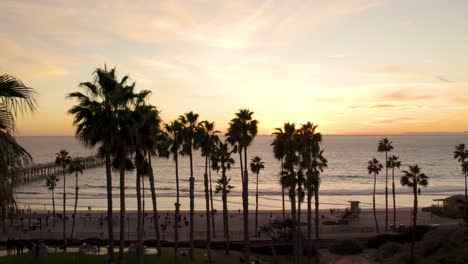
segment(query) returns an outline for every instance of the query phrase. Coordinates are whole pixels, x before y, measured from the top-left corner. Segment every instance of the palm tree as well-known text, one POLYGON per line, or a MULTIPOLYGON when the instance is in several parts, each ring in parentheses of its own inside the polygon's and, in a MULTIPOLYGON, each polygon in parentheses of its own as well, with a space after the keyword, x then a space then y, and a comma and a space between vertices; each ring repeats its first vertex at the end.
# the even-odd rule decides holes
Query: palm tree
POLYGON ((385 138, 378 142, 378 151, 379 153, 384 152, 385 154, 385 170, 386 174, 385 179, 385 232, 387 232, 388 228, 388 158, 387 156, 389 151, 393 150, 392 142, 387 139, 389 138, 385 138))
POLYGON ((67 150, 64 149, 59 151, 56 155, 55 164, 61 166, 62 166, 63 180, 63 217, 62 215, 63 223, 63 233, 64 247, 64 251, 66 251, 67 240, 66 237, 66 170, 72 160, 67 150))
POLYGON ((413 218, 412 241, 410 250, 411 262, 414 263, 414 254, 415 232, 417 220, 418 204, 418 197, 417 199, 418 191, 418 186, 422 186, 424 187, 428 185, 428 179, 430 178, 423 173, 421 173, 421 169, 418 165, 410 166, 408 171, 403 171, 403 175, 400 181, 402 186, 406 186, 412 188, 414 197, 413 218))
MULTIPOLYGON (((157 200, 155 186, 155 179, 151 157, 156 155, 164 158, 168 158, 169 137, 161 129, 161 121, 158 109, 154 106, 145 104, 146 96, 141 95, 137 100, 135 109, 136 131, 135 137, 137 173, 137 186, 137 196, 141 197, 141 193, 138 189, 141 189, 139 184, 144 182, 144 177, 148 175, 152 202, 153 222, 156 236, 157 258, 159 263, 162 252, 160 229, 158 215, 157 200)), ((144 199, 142 205, 139 201, 140 208, 138 229, 139 233, 138 237, 139 243, 138 261, 142 264, 143 258, 143 248, 144 212, 144 199)), ((144 185, 142 184, 143 192, 144 195, 144 185)))
MULTIPOLYGON (((273 146, 273 150, 275 158, 279 161, 280 161, 280 171, 279 175, 281 176, 283 174, 284 164, 285 150, 284 142, 280 139, 283 139, 277 135, 279 134, 277 134, 279 131, 276 132, 271 135, 276 135, 275 139, 273 141, 270 145, 273 146)), ((282 197, 282 221, 284 225, 285 219, 285 189, 281 187, 282 197)))
POLYGON ((46 186, 50 192, 51 190, 52 196, 53 216, 55 220, 56 211, 55 210, 55 199, 54 192, 57 185, 57 182, 60 180, 54 175, 49 175, 46 179, 46 186))
MULTIPOLYGON (((320 240, 319 239, 319 189, 321 181, 320 177, 320 173, 323 172, 324 168, 328 167, 328 163, 327 159, 323 155, 324 150, 320 150, 320 146, 319 148, 313 150, 312 155, 312 166, 311 164, 312 172, 309 182, 308 186, 312 185, 314 196, 315 204, 314 208, 315 214, 315 233, 316 241, 320 240)), ((307 206, 310 207, 310 205, 307 206)), ((310 216, 309 219, 310 221, 310 216)))
POLYGON ((324 151, 319 147, 322 140, 322 134, 316 131, 318 126, 310 122, 305 123, 307 124, 303 124, 298 132, 301 145, 300 153, 301 157, 300 165, 302 169, 306 171, 305 185, 307 190, 308 202, 308 239, 311 240, 311 198, 312 194, 315 194, 315 213, 316 217, 315 221, 316 233, 316 239, 318 242, 319 234, 318 222, 319 200, 320 174, 323 170, 327 166, 328 162, 323 155, 324 151))
POLYGON ((253 112, 247 109, 242 109, 235 113, 236 117, 231 120, 229 124, 228 133, 226 134, 228 142, 233 146, 237 146, 239 153, 241 167, 242 189, 243 213, 243 218, 244 244, 245 248, 244 252, 246 264, 250 262, 250 250, 249 227, 248 185, 249 179, 248 180, 247 154, 247 150, 250 145, 257 134, 258 130, 258 121, 252 118, 253 112), (242 159, 242 150, 244 156, 242 159))
POLYGON ((373 174, 374 178, 373 197, 373 211, 376 228, 376 230, 379 234, 379 227, 377 219, 376 210, 375 196, 376 192, 376 178, 377 176, 383 168, 382 164, 375 158, 371 159, 373 160, 369 160, 367 169, 368 169, 369 174, 373 174))
POLYGON ((202 157, 205 157, 205 163, 204 182, 205 192, 206 214, 206 219, 207 233, 206 231, 207 239, 207 248, 208 262, 211 263, 211 245, 210 206, 210 199, 208 178, 209 162, 210 156, 212 155, 215 144, 219 139, 216 133, 220 132, 214 130, 214 122, 202 121, 199 125, 197 132, 197 141, 196 139, 197 148, 200 148, 202 157))
POLYGON ((16 206, 15 200, 13 195, 15 171, 32 162, 32 157, 24 148, 20 146, 12 135, 15 129, 15 119, 18 114, 28 111, 34 111, 36 106, 35 95, 34 89, 28 87, 20 80, 8 74, 4 74, 0 76, 0 167, 0 212, 3 223, 3 228, 6 229, 5 220, 7 209, 11 206, 16 206))
POLYGON ((180 194, 179 179, 178 168, 179 170, 178 161, 179 153, 181 152, 182 136, 181 138, 182 128, 182 124, 177 120, 176 120, 164 125, 166 131, 168 135, 170 141, 169 152, 173 155, 173 159, 175 164, 176 191, 175 215, 174 236, 174 259, 177 263, 177 257, 179 234, 178 230, 179 226, 180 210, 180 194))
POLYGON ((194 198, 194 186, 195 180, 193 170, 193 150, 197 145, 195 141, 196 137, 196 133, 199 122, 198 121, 199 115, 194 113, 195 112, 190 111, 179 117, 179 122, 183 125, 182 134, 181 132, 183 143, 183 149, 184 153, 189 155, 190 169, 189 187, 190 209, 190 224, 189 228, 190 250, 190 258, 193 263, 194 259, 194 198))
MULTIPOLYGON (((460 144, 456 146, 455 145, 454 158, 455 159, 457 159, 460 163, 462 167, 462 170, 466 159, 468 159, 468 149, 465 149, 465 144, 460 144)), ((468 175, 466 171, 464 172, 462 171, 462 175, 464 175, 465 181, 465 200, 468 201, 468 190, 467 179, 468 175)))
POLYGON ((78 180, 78 175, 83 173, 83 171, 85 167, 84 166, 79 159, 75 158, 70 162, 68 170, 70 174, 76 173, 75 174, 75 200, 73 216, 72 229, 71 228, 70 238, 74 238, 73 237, 75 226, 76 214, 78 202, 78 193, 79 189, 78 180))
POLYGON ((78 91, 68 94, 68 97, 77 101, 77 105, 73 106, 67 113, 74 115, 75 135, 87 146, 94 147, 99 144, 100 153, 105 157, 107 196, 107 211, 108 241, 109 245, 108 250, 108 263, 114 263, 114 252, 113 215, 112 186, 112 165, 111 157, 113 149, 113 145, 120 143, 118 137, 119 126, 120 128, 118 110, 127 105, 130 90, 122 88, 127 85, 128 76, 123 77, 119 82, 117 79, 115 68, 108 70, 105 66, 104 69, 98 68, 94 73, 95 78, 93 82, 84 82, 79 85, 84 91, 84 93, 78 91))
POLYGON ((258 232, 258 190, 259 174, 261 170, 265 168, 264 163, 260 157, 258 156, 254 156, 256 157, 252 158, 250 166, 252 173, 255 173, 256 175, 256 200, 255 219, 255 236, 257 236, 258 232))
POLYGON ((215 192, 217 193, 222 192, 223 212, 223 227, 225 242, 225 249, 226 255, 230 255, 230 245, 229 222, 227 202, 227 195, 233 187, 230 183, 231 178, 227 178, 226 171, 230 170, 235 161, 230 155, 236 151, 234 150, 229 150, 228 144, 218 141, 215 147, 211 156, 212 168, 218 172, 221 168, 221 178, 217 182, 217 184, 215 192))
POLYGON ((284 169, 280 181, 282 188, 289 188, 289 193, 291 205, 292 224, 293 240, 293 259, 294 263, 298 263, 299 259, 298 240, 298 235, 296 204, 296 199, 297 175, 295 168, 299 163, 300 159, 299 155, 300 143, 296 128, 294 123, 285 123, 283 128, 276 128, 275 134, 277 138, 276 142, 280 144, 284 144, 285 151, 284 164, 284 169))
POLYGON ((395 168, 399 169, 401 165, 401 161, 399 161, 399 157, 394 155, 393 155, 389 157, 387 163, 387 167, 392 169, 392 185, 393 205, 393 224, 395 227, 396 223, 396 204, 395 185, 394 176, 395 168))

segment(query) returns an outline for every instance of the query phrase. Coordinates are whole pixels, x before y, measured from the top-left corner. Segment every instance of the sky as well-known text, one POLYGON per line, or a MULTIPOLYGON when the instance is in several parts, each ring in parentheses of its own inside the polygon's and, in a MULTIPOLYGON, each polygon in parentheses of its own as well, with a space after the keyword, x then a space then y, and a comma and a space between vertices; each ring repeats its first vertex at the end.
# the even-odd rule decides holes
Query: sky
POLYGON ((128 74, 138 89, 152 90, 150 102, 160 109, 163 120, 167 122, 190 110, 200 113, 200 118, 215 122, 218 130, 225 131, 229 121, 240 108, 250 108, 259 122, 259 133, 268 134, 285 122, 303 123, 309 121, 316 123, 324 134, 395 134, 409 132, 468 132, 468 1, 460 0, 386 0, 299 1, 289 0, 254 1, 248 0, 218 1, 207 0, 181 1, 130 1, 124 0, 104 1, 0 0, 0 73, 12 74, 37 91, 38 108, 35 112, 18 118, 16 135, 73 135, 72 117, 66 113, 75 102, 67 99, 65 94, 79 90, 78 83, 92 80, 94 70, 105 65, 116 68, 120 78, 128 74))

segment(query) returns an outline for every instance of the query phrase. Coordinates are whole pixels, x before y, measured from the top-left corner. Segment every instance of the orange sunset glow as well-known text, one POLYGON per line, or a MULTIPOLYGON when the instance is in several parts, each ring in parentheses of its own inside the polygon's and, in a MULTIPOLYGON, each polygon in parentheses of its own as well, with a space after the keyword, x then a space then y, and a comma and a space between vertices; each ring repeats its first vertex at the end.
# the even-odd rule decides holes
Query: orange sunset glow
POLYGON ((394 1, 372 0, 332 1, 175 1, 142 1, 137 6, 125 1, 105 2, 82 1, 53 3, 46 1, 0 1, 2 12, 0 38, 0 71, 16 76, 37 91, 38 108, 34 113, 19 117, 16 135, 73 135, 72 117, 66 114, 73 102, 65 98, 67 93, 75 90, 80 82, 91 80, 93 71, 98 67, 116 67, 119 76, 129 75, 139 89, 152 90, 151 103, 160 108, 163 120, 168 121, 189 110, 199 113, 201 117, 215 121, 218 129, 224 132, 233 113, 241 108, 251 108, 259 122, 259 133, 269 134, 285 121, 300 123, 311 120, 319 124, 322 132, 328 134, 394 134, 410 132, 462 132, 468 130, 468 60, 468 30, 465 25, 467 5, 464 1, 394 1))

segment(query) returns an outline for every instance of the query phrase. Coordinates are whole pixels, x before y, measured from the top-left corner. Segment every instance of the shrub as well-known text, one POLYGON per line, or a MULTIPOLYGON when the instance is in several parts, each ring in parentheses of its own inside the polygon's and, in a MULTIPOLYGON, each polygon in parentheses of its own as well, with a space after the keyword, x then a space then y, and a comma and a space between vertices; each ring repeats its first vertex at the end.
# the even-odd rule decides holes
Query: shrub
POLYGON ((339 239, 341 240, 336 240, 332 242, 328 249, 331 253, 345 255, 354 254, 358 254, 363 252, 363 248, 360 242, 355 240, 349 239, 339 239))
POLYGON ((394 242, 388 242, 379 247, 378 249, 375 253, 374 255, 375 259, 379 261, 383 261, 383 260, 391 257, 402 250, 403 246, 402 244, 394 242))

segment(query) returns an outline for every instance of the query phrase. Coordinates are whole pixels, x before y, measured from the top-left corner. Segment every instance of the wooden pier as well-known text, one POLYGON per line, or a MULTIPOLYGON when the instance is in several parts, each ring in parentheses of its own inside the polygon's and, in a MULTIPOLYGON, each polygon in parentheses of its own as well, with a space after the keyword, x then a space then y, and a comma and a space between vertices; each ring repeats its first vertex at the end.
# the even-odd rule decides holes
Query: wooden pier
MULTIPOLYGON (((37 180, 44 179, 52 175, 63 175, 63 167, 54 163, 53 161, 49 163, 37 164, 27 167, 15 172, 13 179, 14 179, 17 184, 25 183, 37 180)), ((96 156, 89 156, 87 157, 82 157, 78 158, 86 169, 98 167, 104 165, 105 162, 103 158, 96 156)), ((65 173, 68 174, 68 171, 65 173)))

